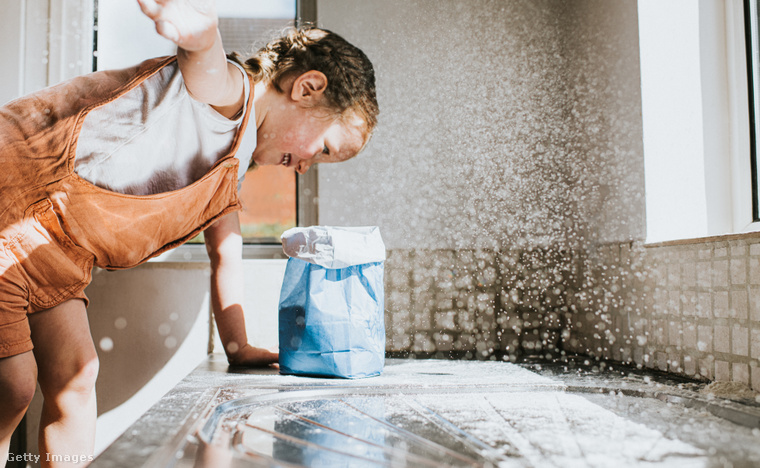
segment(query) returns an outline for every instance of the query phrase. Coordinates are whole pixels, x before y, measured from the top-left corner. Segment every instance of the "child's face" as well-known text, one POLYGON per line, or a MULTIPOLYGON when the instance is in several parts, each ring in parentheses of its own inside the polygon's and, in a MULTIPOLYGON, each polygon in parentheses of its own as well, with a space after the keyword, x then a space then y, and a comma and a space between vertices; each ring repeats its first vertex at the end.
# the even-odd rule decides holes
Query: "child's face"
POLYGON ((253 154, 253 160, 259 165, 282 165, 293 169, 303 175, 313 164, 339 162, 349 159, 357 154, 364 144, 364 123, 362 119, 352 114, 349 118, 337 119, 328 111, 319 107, 306 107, 298 103, 284 103, 275 109, 270 109, 257 132, 257 146, 253 154))

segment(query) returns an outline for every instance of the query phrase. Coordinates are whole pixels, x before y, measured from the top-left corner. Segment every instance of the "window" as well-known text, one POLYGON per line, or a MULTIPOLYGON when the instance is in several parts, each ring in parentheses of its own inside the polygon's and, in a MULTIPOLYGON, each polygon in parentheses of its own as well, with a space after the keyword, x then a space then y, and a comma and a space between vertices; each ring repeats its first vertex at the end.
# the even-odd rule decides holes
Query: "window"
MULTIPOLYGON (((297 176, 293 171, 278 166, 257 168, 247 173, 240 192, 243 209, 240 213, 241 227, 246 246, 245 257, 270 257, 280 254, 279 235, 285 230, 300 224, 313 224, 316 218, 315 194, 316 172, 313 167, 306 176, 297 176)), ((174 45, 156 34, 152 22, 141 14, 136 2, 119 2, 101 1, 95 4, 96 11, 94 68, 100 70, 126 67, 153 56, 174 54, 174 45)), ((217 0, 220 32, 227 52, 235 51, 245 56, 262 46, 286 27, 294 25, 297 16, 307 21, 314 21, 314 1, 278 0, 217 0)), ((189 245, 178 252, 168 253, 165 258, 184 260, 205 259, 205 250, 189 245)), ((188 243, 203 243, 202 234, 188 243)))
POLYGON ((697 2, 690 0, 638 0, 645 173, 647 242, 675 241, 760 230, 760 225, 753 213, 753 181, 751 177, 750 138, 744 0, 697 2))

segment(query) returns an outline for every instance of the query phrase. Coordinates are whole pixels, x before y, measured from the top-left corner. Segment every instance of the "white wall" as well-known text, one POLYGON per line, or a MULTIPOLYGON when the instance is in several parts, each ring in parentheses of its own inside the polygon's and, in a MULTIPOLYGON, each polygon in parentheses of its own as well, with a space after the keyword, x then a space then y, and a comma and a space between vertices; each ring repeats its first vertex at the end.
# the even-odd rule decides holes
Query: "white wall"
POLYGON ((381 115, 378 130, 363 154, 348 163, 319 167, 320 221, 325 224, 379 225, 388 248, 455 248, 498 245, 507 236, 549 240, 563 235, 557 208, 562 190, 560 152, 556 145, 561 125, 560 65, 551 58, 559 53, 559 23, 555 21, 553 9, 557 2, 471 1, 330 1, 319 2, 319 24, 343 35, 365 51, 375 66, 381 115))
POLYGON ((504 246, 558 245, 571 246, 594 241, 628 240, 644 236, 643 165, 642 161, 636 2, 582 1, 415 1, 389 0, 384 2, 328 0, 319 3, 319 25, 335 30, 363 49, 375 65, 381 114, 379 128, 363 154, 346 163, 319 168, 320 221, 325 224, 379 225, 390 249, 453 249, 504 246))
POLYGON ((645 231, 644 167, 642 135, 638 26, 635 1, 579 0, 566 0, 560 3, 558 19, 562 24, 563 90, 566 101, 564 112, 562 140, 564 144, 563 161, 569 184, 565 191, 567 197, 563 222, 569 226, 567 244, 584 250, 595 245, 643 239, 645 231))

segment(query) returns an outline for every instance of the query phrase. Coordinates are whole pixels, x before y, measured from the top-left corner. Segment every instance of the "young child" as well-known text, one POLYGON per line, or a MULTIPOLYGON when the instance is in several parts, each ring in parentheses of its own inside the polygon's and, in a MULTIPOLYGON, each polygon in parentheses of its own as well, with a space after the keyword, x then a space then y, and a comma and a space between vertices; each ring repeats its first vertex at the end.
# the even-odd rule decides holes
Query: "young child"
POLYGON ((130 268, 203 232, 212 267, 211 284, 212 310, 230 363, 238 365, 266 365, 277 361, 277 354, 248 345, 242 311, 242 244, 237 211, 240 207, 237 192, 240 177, 249 166, 280 164, 303 174, 315 163, 344 161, 356 155, 367 142, 375 126, 378 111, 372 66, 365 54, 333 33, 319 29, 293 30, 241 64, 238 57, 224 57, 213 0, 138 0, 144 13, 154 21, 158 32, 178 45, 177 57, 153 59, 127 70, 96 72, 14 101, 0 109, 0 297, 0 460, 6 460, 11 434, 23 416, 39 381, 44 397, 40 434, 40 454, 92 454, 96 414, 94 388, 99 364, 87 321, 84 289, 90 281, 92 265, 113 269, 130 268))

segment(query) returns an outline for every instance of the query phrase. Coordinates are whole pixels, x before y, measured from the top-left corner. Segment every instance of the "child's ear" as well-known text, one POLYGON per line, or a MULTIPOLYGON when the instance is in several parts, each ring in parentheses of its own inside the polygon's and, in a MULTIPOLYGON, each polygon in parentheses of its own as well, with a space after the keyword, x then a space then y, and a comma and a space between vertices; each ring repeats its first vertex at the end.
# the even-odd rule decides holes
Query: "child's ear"
POLYGON ((300 101, 316 103, 322 98, 327 86, 327 78, 323 73, 315 70, 310 70, 297 77, 293 84, 291 92, 291 98, 295 101, 300 101))

